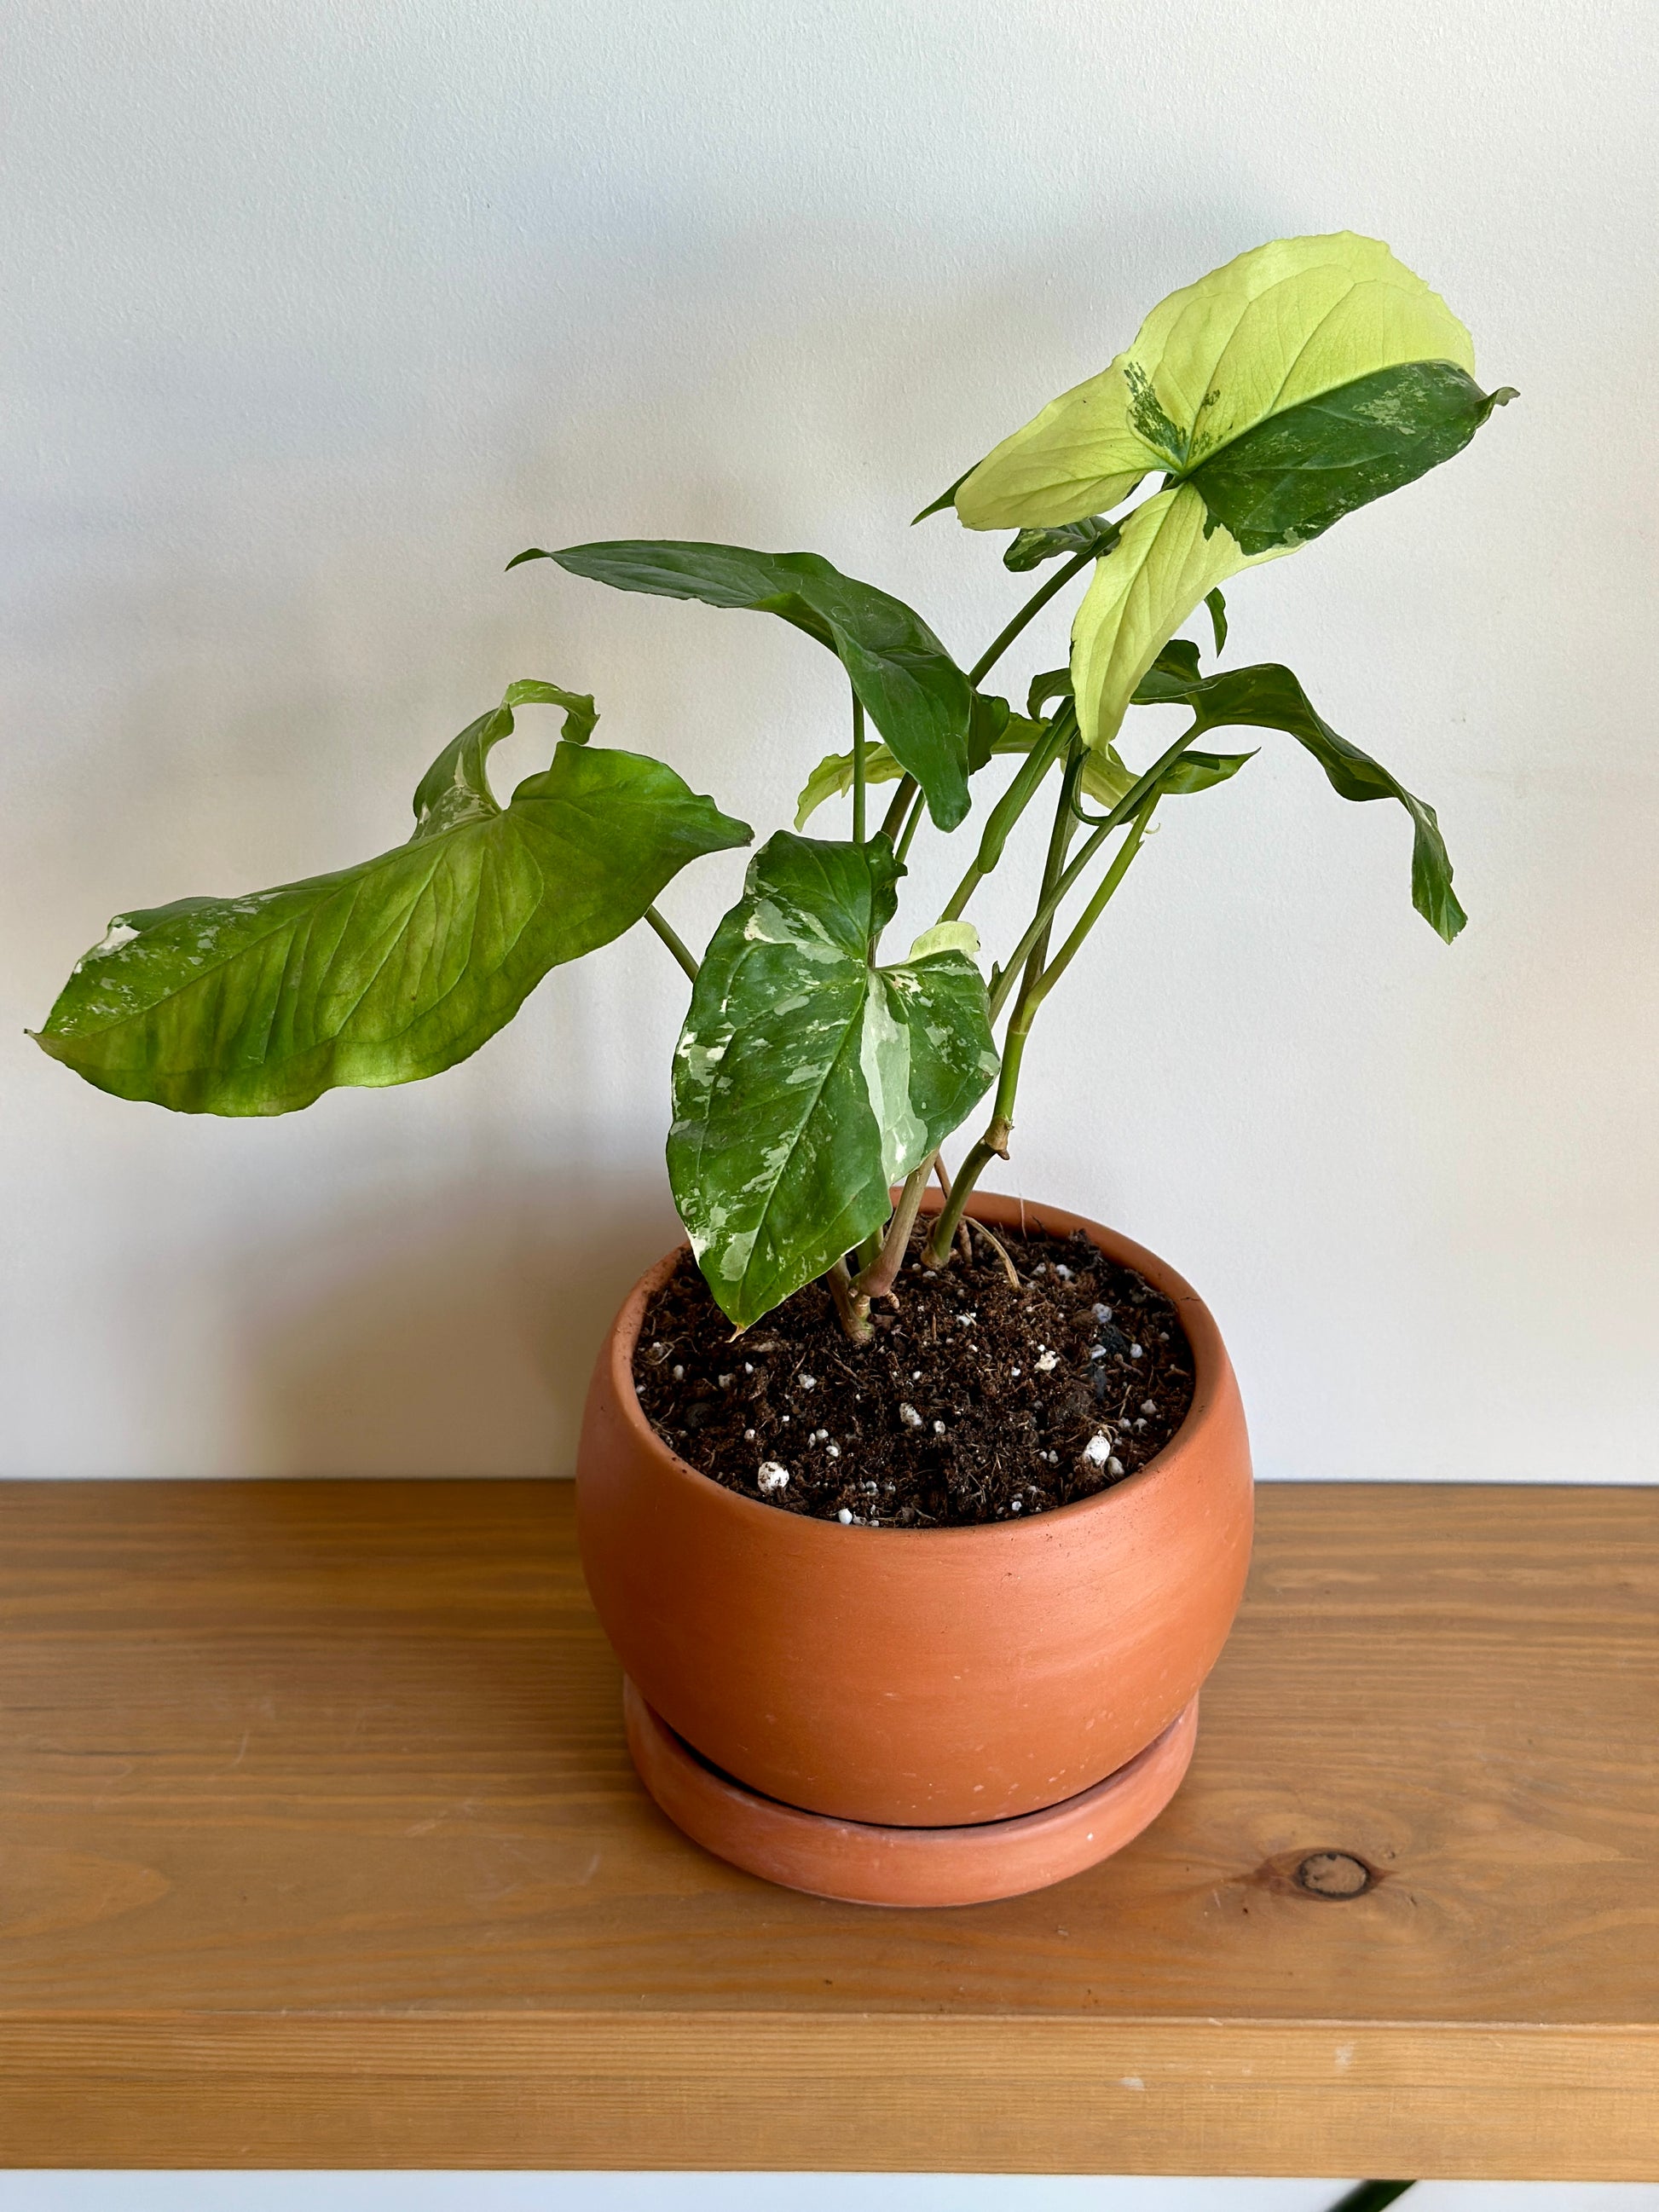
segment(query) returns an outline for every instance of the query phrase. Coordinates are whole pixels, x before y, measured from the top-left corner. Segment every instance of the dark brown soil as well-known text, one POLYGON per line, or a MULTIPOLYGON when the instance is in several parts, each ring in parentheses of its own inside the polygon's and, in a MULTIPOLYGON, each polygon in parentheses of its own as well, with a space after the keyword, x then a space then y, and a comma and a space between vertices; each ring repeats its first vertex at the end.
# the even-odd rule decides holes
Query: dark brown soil
POLYGON ((689 1255, 647 1309, 633 1366, 640 1401, 656 1432, 682 1457, 726 1486, 792 1512, 878 1526, 942 1527, 1030 1516, 1095 1493, 1139 1469, 1168 1443, 1186 1415, 1194 1391, 1192 1353, 1173 1305, 1137 1274, 1109 1263, 1080 1232, 1070 1239, 998 1232, 1019 1279, 1016 1288, 991 1247, 975 1232, 972 1260, 933 1273, 912 1256, 897 1279, 896 1305, 876 1307, 876 1340, 861 1348, 848 1343, 824 1286, 811 1285, 741 1337, 734 1337, 689 1255))

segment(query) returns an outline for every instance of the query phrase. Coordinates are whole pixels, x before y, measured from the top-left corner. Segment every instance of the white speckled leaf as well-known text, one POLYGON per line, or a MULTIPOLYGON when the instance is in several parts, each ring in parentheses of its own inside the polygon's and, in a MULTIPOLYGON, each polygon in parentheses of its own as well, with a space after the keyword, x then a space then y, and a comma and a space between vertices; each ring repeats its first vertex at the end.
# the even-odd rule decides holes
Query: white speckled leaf
POLYGON ((746 1327, 832 1264, 887 1218, 890 1185, 914 1169, 969 1113, 998 1073, 983 979, 963 951, 951 945, 886 969, 870 966, 871 945, 895 911, 898 866, 884 839, 865 846, 807 840, 787 832, 775 835, 751 861, 744 896, 720 924, 705 957, 676 1053, 668 1168, 676 1202, 714 1297, 737 1327, 746 1327))

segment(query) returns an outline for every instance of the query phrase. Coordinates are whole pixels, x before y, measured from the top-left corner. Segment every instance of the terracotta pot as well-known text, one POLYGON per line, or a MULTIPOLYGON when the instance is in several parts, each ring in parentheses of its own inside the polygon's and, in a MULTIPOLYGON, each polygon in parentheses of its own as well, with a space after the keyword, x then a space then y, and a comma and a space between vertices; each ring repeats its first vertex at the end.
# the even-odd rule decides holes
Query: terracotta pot
MULTIPOLYGON (((631 1358, 647 1303, 678 1260, 670 1253, 635 1285, 602 1348, 589 1393, 578 1461, 577 1524, 584 1569, 601 1622, 638 1692, 702 1760, 763 1796, 843 1821, 927 1827, 1004 1820, 1056 1805, 1102 1782, 1154 1742, 1194 1700, 1227 1637, 1245 1582, 1252 1524, 1251 1473, 1242 1402, 1219 1331, 1197 1294, 1158 1257, 1109 1230, 1059 1209, 1024 1204, 1025 1222, 1063 1236, 1080 1227, 1109 1258, 1137 1270, 1176 1304, 1195 1358, 1195 1396, 1185 1423, 1158 1458, 1111 1490, 1030 1520, 921 1531, 854 1527, 789 1514, 724 1488, 680 1459, 647 1425, 632 1384, 631 1358)), ((1019 1224, 1021 1201, 978 1195, 970 1211, 991 1225, 1019 1224)))

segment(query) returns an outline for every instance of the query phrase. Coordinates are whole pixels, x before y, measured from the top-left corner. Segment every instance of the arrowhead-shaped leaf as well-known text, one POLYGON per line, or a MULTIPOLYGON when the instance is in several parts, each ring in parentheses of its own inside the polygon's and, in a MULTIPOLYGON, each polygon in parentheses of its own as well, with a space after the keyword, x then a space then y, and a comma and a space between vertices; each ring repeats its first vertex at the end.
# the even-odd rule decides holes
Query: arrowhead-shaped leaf
POLYGON ((935 950, 890 968, 871 967, 872 945, 895 911, 898 866, 883 838, 864 846, 810 841, 781 831, 751 860, 744 896, 718 928, 703 961, 676 1053, 668 1169, 676 1202, 714 1297, 738 1328, 746 1327, 836 1261, 888 1218, 890 1186, 920 1164, 963 1119, 998 1073, 983 978, 960 949, 935 950))
POLYGON ((936 824, 948 831, 967 813, 971 694, 968 680, 923 620, 903 603, 876 587, 843 574, 825 559, 805 552, 777 555, 737 547, 678 541, 616 541, 548 551, 531 548, 508 566, 533 558, 550 558, 569 571, 620 589, 777 614, 836 653, 868 714, 904 770, 916 778, 936 824))
POLYGON ((1346 799, 1361 803, 1389 797, 1401 805, 1413 823, 1412 881, 1413 905, 1449 944, 1465 926, 1467 917, 1452 888, 1452 869, 1433 807, 1410 793, 1388 770, 1333 730, 1313 708, 1297 679, 1287 667, 1263 663, 1195 681, 1176 664, 1149 672, 1137 696, 1142 703, 1187 704, 1195 711, 1194 735, 1221 726, 1258 726, 1279 729, 1296 738, 1319 761, 1334 788, 1346 799))
POLYGON ((1409 481, 1460 449, 1494 404, 1473 382, 1474 352, 1468 331, 1439 296, 1376 240, 1344 233, 1274 241, 1243 255, 1167 298, 1147 318, 1133 344, 1103 372, 1055 400, 989 455, 960 483, 954 503, 969 527, 1055 528, 1120 503, 1150 471, 1198 483, 1210 515, 1251 553, 1304 543, 1342 514, 1409 481))
MULTIPOLYGON (((608 943, 639 920, 661 888, 693 858, 749 841, 750 834, 663 764, 635 754, 562 741, 550 769, 521 782, 505 809, 491 795, 484 767, 489 750, 514 726, 511 702, 479 719, 443 750, 416 790, 416 829, 408 844, 336 873, 234 898, 192 898, 117 916, 106 938, 79 963, 37 1039, 46 1051, 106 1091, 184 1111, 269 1115, 302 1108, 334 1085, 386 1085, 429 1076, 467 1057, 507 1022, 547 970, 608 943)), ((545 685, 518 685, 507 702, 547 699, 565 707, 583 739, 592 723, 592 702, 545 685)))

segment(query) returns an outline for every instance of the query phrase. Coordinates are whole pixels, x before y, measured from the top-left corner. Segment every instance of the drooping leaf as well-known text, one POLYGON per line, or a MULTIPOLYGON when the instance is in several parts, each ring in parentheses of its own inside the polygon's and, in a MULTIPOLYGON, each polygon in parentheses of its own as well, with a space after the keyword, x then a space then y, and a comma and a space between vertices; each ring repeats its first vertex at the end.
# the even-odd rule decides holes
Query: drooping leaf
POLYGON ((890 1185, 908 1173, 966 1116, 998 1072, 983 978, 961 949, 936 950, 888 969, 870 966, 871 947, 896 909, 899 867, 884 838, 860 846, 811 841, 780 831, 753 858, 743 896, 720 925, 705 956, 675 1057, 668 1170, 676 1202, 713 1295, 732 1322, 743 1328, 830 1267, 888 1218, 890 1185))
POLYGON ((1099 515, 1092 515, 1053 528, 1022 529, 1003 555, 1004 565, 1012 572, 1026 572, 1053 558, 1092 553, 1100 556, 1112 550, 1121 534, 1121 526, 1099 515))
POLYGON ((416 789, 416 828, 409 843, 338 872, 234 898, 191 898, 116 916, 106 938, 81 960, 37 1037, 43 1048, 103 1090, 183 1111, 268 1115, 305 1107, 331 1085, 389 1085, 434 1074, 466 1057, 507 1023, 548 969, 608 943, 637 921, 664 885, 694 858, 749 841, 751 832, 690 789, 671 768, 636 754, 587 745, 592 702, 551 686, 514 685, 508 702, 547 699, 564 707, 581 735, 559 743, 550 769, 522 781, 504 809, 490 793, 484 766, 489 749, 513 729, 512 702, 479 719, 445 749, 416 789))
POLYGON ((1253 563, 1223 528, 1210 527, 1201 497, 1193 487, 1185 485, 1158 494, 1128 516, 1118 550, 1099 564, 1073 621, 1072 666, 1079 721, 1085 744, 1097 747, 1113 742, 1138 685, 1177 629, 1218 583, 1253 563))
POLYGON ((1188 479, 1204 500, 1212 529, 1223 525, 1243 550, 1251 554, 1307 543, 1352 510, 1413 481, 1462 449, 1496 406, 1516 396, 1510 386, 1489 396, 1455 363, 1425 361, 1386 368, 1267 418, 1214 453, 1188 479))
POLYGON ((1259 726, 1280 730, 1294 737, 1314 756, 1340 796, 1358 802, 1392 798, 1405 809, 1413 825, 1412 877, 1413 904, 1447 944, 1464 927, 1467 917, 1452 888, 1452 869, 1433 807, 1415 797, 1376 761, 1334 732, 1313 708, 1296 676, 1282 665, 1261 664, 1192 681, 1173 670, 1154 669, 1144 680, 1139 696, 1144 703, 1184 704, 1194 710, 1194 734, 1224 726, 1259 726))
POLYGON ((550 551, 530 548, 508 566, 535 558, 552 559, 567 570, 620 589, 778 615, 836 653, 870 718, 905 771, 915 776, 938 826, 952 830, 969 811, 968 766, 972 695, 966 678, 921 617, 891 594, 842 574, 824 558, 805 553, 775 555, 742 548, 679 541, 615 541, 550 551))
POLYGON ((1211 616, 1215 652, 1218 657, 1224 648, 1228 630, 1228 624, 1224 595, 1218 587, 1206 593, 1205 604, 1211 616))
POLYGON ((1474 354, 1468 331, 1442 300, 1378 241, 1344 233, 1274 241, 1245 253, 1166 299, 1147 317, 1133 344, 1098 374, 1060 397, 996 448, 958 484, 954 504, 970 528, 1054 528, 1121 503, 1144 475, 1160 469, 1176 483, 1209 471, 1205 497, 1214 522, 1230 527, 1229 513, 1255 512, 1249 550, 1291 546, 1458 449, 1492 404, 1480 394, 1482 410, 1455 443, 1443 416, 1458 414, 1447 392, 1409 379, 1345 404, 1336 396, 1390 371, 1432 364, 1461 371, 1473 391, 1474 354), (1224 449, 1285 416, 1296 418, 1258 458, 1246 492, 1215 465, 1224 449), (1314 502, 1305 514, 1296 506, 1297 476, 1305 467, 1314 502), (1272 514, 1255 496, 1263 468, 1276 483, 1272 514), (1384 458, 1376 451, 1391 428, 1400 450, 1384 458), (1337 478, 1349 497, 1330 512, 1337 478))

